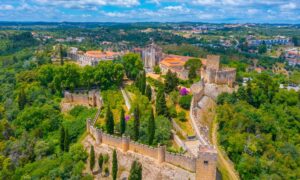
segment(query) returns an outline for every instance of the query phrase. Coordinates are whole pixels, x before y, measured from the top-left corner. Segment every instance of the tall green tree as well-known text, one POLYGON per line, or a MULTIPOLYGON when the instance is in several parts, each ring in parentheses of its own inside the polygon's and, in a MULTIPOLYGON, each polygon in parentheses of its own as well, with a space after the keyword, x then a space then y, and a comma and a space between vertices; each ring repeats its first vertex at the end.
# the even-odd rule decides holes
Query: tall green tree
POLYGON ((174 72, 173 74, 169 69, 166 75, 165 82, 165 92, 168 93, 169 93, 176 89, 177 85, 178 87, 179 79, 177 77, 176 73, 174 72))
POLYGON ((90 170, 93 171, 95 164, 95 154, 94 147, 92 144, 90 151, 90 170))
POLYGON ((158 115, 162 115, 166 117, 168 117, 168 109, 166 103, 165 94, 163 90, 161 89, 159 89, 157 93, 156 100, 156 114, 158 115))
POLYGON ((141 163, 140 163, 136 161, 135 160, 132 164, 130 171, 130 174, 128 180, 142 180, 142 167, 141 163))
POLYGON ((106 112, 105 123, 106 121, 106 130, 108 134, 114 134, 114 123, 113 114, 111 110, 110 105, 108 105, 106 112))
POLYGON ((258 51, 259 54, 263 54, 267 52, 267 47, 265 42, 263 40, 263 42, 260 46, 259 44, 258 51))
POLYGON ((102 153, 100 153, 98 159, 98 163, 100 171, 102 171, 103 163, 104 163, 104 159, 102 153))
POLYGON ((142 94, 145 94, 146 86, 146 74, 144 70, 142 72, 141 70, 137 77, 135 82, 135 86, 139 89, 142 94))
POLYGON ((66 127, 65 131, 64 142, 64 151, 67 152, 69 151, 70 139, 68 130, 66 127))
POLYGON ((152 93, 151 86, 149 84, 146 86, 146 90, 145 94, 148 98, 150 102, 152 98, 152 93))
POLYGON ((138 104, 137 106, 134 110, 134 139, 136 142, 139 138, 139 134, 140 122, 140 112, 138 104))
POLYGON ((24 88, 21 88, 21 89, 18 95, 18 101, 19 109, 22 110, 23 110, 27 102, 27 99, 24 88))
POLYGON ((184 66, 185 66, 185 68, 189 70, 188 75, 189 79, 192 80, 197 77, 197 72, 200 68, 202 64, 201 65, 201 60, 197 58, 193 58, 191 59, 190 59, 186 62, 184 66))
POLYGON ((117 179, 118 167, 118 163, 116 150, 114 149, 113 153, 112 166, 112 174, 113 180, 116 180, 117 179))
POLYGON ((126 126, 125 113, 123 108, 121 109, 120 122, 120 134, 123 135, 124 134, 126 130, 126 126))
POLYGON ((131 53, 127 53, 129 54, 124 55, 122 61, 123 59, 123 63, 126 75, 129 79, 134 80, 135 80, 140 71, 143 70, 143 66, 142 61, 139 55, 137 54, 131 53))
POLYGON ((60 63, 62 65, 64 65, 64 51, 61 43, 59 46, 60 63))
POLYGON ((152 108, 151 113, 148 120, 148 144, 151 145, 153 144, 155 133, 155 122, 153 110, 152 108))
POLYGON ((61 151, 64 151, 66 149, 64 148, 65 142, 65 130, 63 126, 61 126, 60 131, 60 147, 61 151))

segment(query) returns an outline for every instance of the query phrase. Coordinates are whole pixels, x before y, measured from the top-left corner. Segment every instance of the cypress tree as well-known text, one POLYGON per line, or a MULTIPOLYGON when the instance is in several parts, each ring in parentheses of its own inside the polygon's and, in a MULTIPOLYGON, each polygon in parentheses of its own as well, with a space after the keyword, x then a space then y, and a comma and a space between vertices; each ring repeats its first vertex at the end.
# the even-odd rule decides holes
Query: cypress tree
POLYGON ((60 64, 63 65, 64 65, 63 53, 63 49, 61 43, 59 47, 60 59, 60 64))
POLYGON ((152 98, 152 93, 151 86, 148 84, 146 88, 145 96, 146 95, 148 98, 150 102, 152 98))
POLYGON ((95 156, 94 147, 92 144, 90 151, 90 170, 93 171, 95 164, 95 156))
POLYGON ((64 145, 64 151, 67 152, 69 151, 70 140, 68 130, 69 129, 65 129, 64 145))
POLYGON ((158 91, 156 99, 156 114, 158 115, 162 115, 166 117, 168 117, 168 111, 166 103, 164 91, 161 89, 159 90, 158 91))
POLYGON ((116 180, 117 179, 118 167, 118 163, 116 151, 115 149, 113 152, 112 167, 112 174, 113 180, 116 180))
POLYGON ((154 139, 155 131, 155 123, 153 111, 152 109, 151 112, 150 116, 148 120, 148 144, 151 145, 152 145, 154 139))
POLYGON ((123 108, 122 107, 120 118, 120 131, 121 135, 125 133, 126 128, 125 113, 123 108))
POLYGON ((140 116, 139 107, 137 104, 137 106, 134 110, 134 139, 136 142, 139 138, 139 134, 140 120, 140 116))
POLYGON ((129 177, 128 180, 142 180, 142 166, 139 162, 135 161, 132 164, 129 177))
POLYGON ((25 93, 24 88, 22 88, 19 93, 18 96, 18 101, 19 109, 22 110, 23 110, 27 102, 27 98, 25 93))
POLYGON ((113 134, 114 132, 114 122, 113 115, 111 111, 110 106, 108 105, 106 113, 106 130, 108 134, 113 134))
POLYGON ((103 164, 104 160, 102 153, 101 152, 98 158, 98 163, 100 171, 102 171, 103 164))
POLYGON ((60 148, 63 152, 65 148, 64 149, 65 139, 65 131, 63 126, 61 126, 60 131, 60 148))
POLYGON ((140 90, 143 95, 145 94, 146 86, 146 74, 144 69, 141 73, 140 86, 140 90))
POLYGON ((176 73, 172 73, 169 69, 166 75, 165 82, 165 92, 168 93, 174 90, 177 86, 179 82, 178 78, 177 77, 176 73))

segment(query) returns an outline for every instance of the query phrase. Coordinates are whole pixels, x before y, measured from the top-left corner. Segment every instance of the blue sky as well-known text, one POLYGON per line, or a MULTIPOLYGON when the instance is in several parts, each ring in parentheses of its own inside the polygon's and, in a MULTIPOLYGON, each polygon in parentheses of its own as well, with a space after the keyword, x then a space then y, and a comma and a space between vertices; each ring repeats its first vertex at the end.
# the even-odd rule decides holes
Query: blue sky
POLYGON ((296 23, 300 24, 300 0, 176 0, 172 1, 168 0, 0 0, 0 21, 52 21, 59 22, 63 21, 86 22, 143 22, 147 21, 164 22, 178 22, 185 21, 208 22, 243 23, 247 22, 260 23, 296 23))

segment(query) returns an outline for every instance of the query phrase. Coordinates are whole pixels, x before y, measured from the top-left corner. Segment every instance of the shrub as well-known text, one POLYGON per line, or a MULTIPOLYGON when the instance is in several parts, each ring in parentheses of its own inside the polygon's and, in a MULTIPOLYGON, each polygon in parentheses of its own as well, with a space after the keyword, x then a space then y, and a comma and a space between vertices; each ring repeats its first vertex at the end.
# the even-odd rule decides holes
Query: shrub
POLYGON ((177 116, 176 108, 173 106, 169 108, 169 113, 172 118, 176 118, 177 116))
POLYGON ((190 95, 185 95, 187 96, 182 96, 179 101, 180 106, 183 108, 188 110, 190 108, 190 104, 192 99, 192 96, 190 95))
POLYGON ((182 112, 179 112, 177 116, 179 120, 183 122, 186 121, 186 113, 184 111, 180 111, 182 112))

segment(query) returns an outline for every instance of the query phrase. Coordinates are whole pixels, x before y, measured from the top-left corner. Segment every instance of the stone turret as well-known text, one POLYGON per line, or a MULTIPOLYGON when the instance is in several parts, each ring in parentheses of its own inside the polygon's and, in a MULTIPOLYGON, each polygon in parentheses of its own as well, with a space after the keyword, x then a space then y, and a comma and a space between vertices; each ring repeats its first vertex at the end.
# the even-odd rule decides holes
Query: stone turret
POLYGON ((96 138, 96 143, 97 145, 101 145, 102 141, 102 131, 100 129, 96 129, 96 135, 95 140, 96 138))
POLYGON ((166 146, 164 146, 158 145, 158 151, 157 158, 159 163, 161 163, 165 162, 165 158, 166 146))
POLYGON ((86 125, 87 133, 90 133, 91 119, 87 119, 86 121, 86 125))
POLYGON ((122 137, 122 149, 124 153, 128 151, 129 149, 130 138, 124 135, 122 137))
POLYGON ((200 145, 199 148, 199 152, 198 157, 196 161, 196 180, 214 180, 216 179, 217 161, 217 152, 213 146, 209 145, 200 145))

